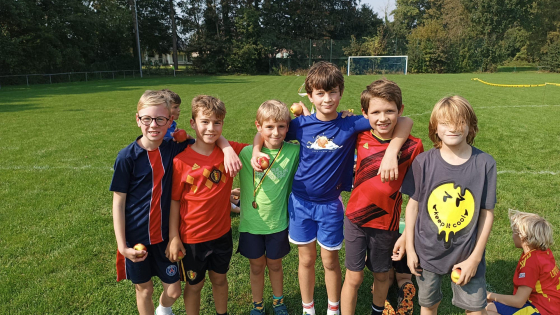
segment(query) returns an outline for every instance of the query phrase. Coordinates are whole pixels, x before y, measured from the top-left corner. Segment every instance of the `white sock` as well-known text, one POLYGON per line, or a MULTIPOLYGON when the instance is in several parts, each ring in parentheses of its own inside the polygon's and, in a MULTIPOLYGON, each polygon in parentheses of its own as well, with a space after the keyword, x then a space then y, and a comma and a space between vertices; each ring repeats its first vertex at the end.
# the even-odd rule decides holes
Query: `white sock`
POLYGON ((304 303, 302 302, 303 309, 302 314, 315 315, 315 313, 314 302, 312 301, 309 303, 304 303))
POLYGON ((170 307, 164 307, 161 304, 157 307, 156 311, 156 315, 168 315, 172 314, 172 308, 170 307))
POLYGON ((330 302, 332 301, 328 300, 328 304, 327 315, 340 315, 340 312, 339 307, 340 301, 334 302, 330 302))

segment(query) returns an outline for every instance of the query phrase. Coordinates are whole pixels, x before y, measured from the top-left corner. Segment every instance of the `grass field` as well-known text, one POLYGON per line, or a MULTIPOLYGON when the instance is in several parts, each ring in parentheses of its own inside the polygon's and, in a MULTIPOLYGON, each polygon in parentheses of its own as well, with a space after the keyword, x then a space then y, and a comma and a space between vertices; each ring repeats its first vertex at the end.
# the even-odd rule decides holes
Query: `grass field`
MULTIPOLYGON (((182 114, 177 124, 189 132, 190 100, 197 94, 211 94, 224 100, 228 111, 223 135, 232 140, 250 143, 255 133, 254 120, 257 107, 265 100, 274 98, 289 103, 302 99, 295 93, 305 78, 293 76, 210 76, 125 80, 7 88, 0 89, 0 116, 3 127, 0 137, 0 278, 0 314, 131 314, 136 311, 134 289, 130 282, 116 282, 115 261, 116 245, 112 224, 110 183, 113 163, 118 152, 141 134, 134 121, 136 103, 145 89, 171 88, 183 98, 182 114)), ((474 145, 494 156, 498 167, 498 203, 495 210, 496 219, 487 249, 487 280, 490 288, 502 293, 512 293, 512 276, 521 251, 513 247, 507 216, 508 207, 539 213, 549 219, 555 227, 560 227, 560 87, 516 88, 491 87, 471 80, 474 76, 491 83, 514 84, 560 83, 560 75, 532 73, 499 73, 495 74, 471 74, 387 76, 402 87, 405 113, 415 120, 413 134, 423 139, 426 149, 432 147, 427 135, 429 114, 436 101, 445 95, 460 94, 471 102, 478 116, 480 131, 474 145)), ((229 314, 248 314, 251 299, 247 260, 234 254, 229 274, 229 314)), ((297 250, 293 248, 285 262, 285 298, 292 315, 301 311, 297 275, 297 250)), ((359 93, 378 76, 352 76, 347 78, 340 109, 352 108, 359 111, 359 93)), ((360 291, 357 314, 369 314, 371 276, 367 276, 360 291)), ((323 313, 327 303, 322 270, 318 261, 315 303, 323 313)), ((451 291, 446 283, 440 314, 463 314, 461 310, 451 305, 451 291)), ((215 314, 208 282, 203 292, 202 314, 215 314)), ((175 314, 185 314, 181 298, 173 307, 175 314)), ((234 244, 238 236, 238 217, 233 217, 234 244)), ((265 297, 272 296, 267 282, 265 297)), ((154 301, 162 290, 157 284, 154 301)), ((265 301, 271 315, 271 299, 265 301)), ((560 256, 560 245, 552 248, 560 256)), ((560 232, 554 238, 560 244, 560 232)), ((341 250, 342 265, 345 256, 341 250)))

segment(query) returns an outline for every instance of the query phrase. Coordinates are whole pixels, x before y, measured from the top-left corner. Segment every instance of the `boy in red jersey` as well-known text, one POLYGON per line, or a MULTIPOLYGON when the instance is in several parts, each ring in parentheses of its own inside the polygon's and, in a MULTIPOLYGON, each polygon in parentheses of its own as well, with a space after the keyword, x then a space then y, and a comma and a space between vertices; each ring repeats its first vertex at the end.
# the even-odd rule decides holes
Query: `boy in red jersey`
MULTIPOLYGON (((113 193, 113 217, 115 234, 118 246, 117 261, 117 280, 128 279, 135 283, 137 306, 140 314, 154 314, 154 306, 152 301, 153 287, 152 277, 157 276, 162 280, 164 290, 160 297, 160 304, 156 311, 157 315, 172 315, 171 306, 181 293, 177 264, 166 258, 165 253, 168 242, 168 225, 171 197, 172 164, 174 157, 185 149, 193 140, 177 143, 170 138, 163 138, 173 119, 169 99, 163 91, 147 91, 141 96, 137 106, 136 123, 143 133, 135 141, 119 152, 114 167, 114 173, 110 189, 113 193), (138 242, 146 245, 146 250, 137 250, 133 248, 138 242)), ((237 157, 225 139, 221 139, 229 149, 224 149, 230 158, 237 157)), ((229 170, 230 165, 239 167, 236 161, 227 165, 229 170)))
MULTIPOLYGON (((362 93, 361 98, 362 114, 368 119, 372 129, 359 134, 356 144, 358 153, 354 188, 347 206, 344 221, 346 248, 346 259, 345 264, 347 269, 341 297, 342 314, 354 314, 357 301, 357 292, 363 280, 363 270, 366 265, 374 273, 375 285, 373 292, 372 314, 382 314, 387 293, 392 282, 389 273, 393 267, 392 260, 393 248, 399 237, 399 224, 402 200, 400 189, 404 176, 395 181, 383 182, 378 174, 379 167, 393 135, 398 119, 402 114, 403 108, 401 91, 397 84, 385 78, 371 83, 362 93)), ((424 150, 420 139, 409 136, 400 151, 398 172, 404 175, 416 156, 424 150)), ((397 272, 403 273, 407 271, 397 268, 397 272)), ((404 237, 400 245, 404 248, 404 237)))
POLYGON ((510 209, 509 214, 515 247, 523 250, 513 278, 514 288, 513 295, 505 295, 494 293, 487 293, 488 305, 486 309, 489 315, 499 314, 504 315, 523 314, 527 315, 538 314, 547 315, 560 314, 560 291, 558 287, 560 282, 560 273, 550 248, 553 242, 553 233, 551 224, 537 214, 525 213, 510 209))
MULTIPOLYGON (((196 131, 196 142, 182 153, 176 156, 173 162, 174 169, 170 220, 168 257, 173 261, 178 261, 182 253, 186 256, 180 263, 180 269, 186 280, 184 298, 186 313, 190 315, 200 314, 200 295, 206 272, 209 272, 217 315, 227 313, 228 285, 226 275, 232 255, 233 246, 231 230, 230 205, 229 199, 234 178, 224 173, 224 156, 221 150, 216 146, 216 142, 221 136, 226 110, 223 102, 211 96, 202 95, 194 98, 192 102, 192 112, 191 127, 196 131)), ((237 154, 247 145, 234 142, 229 142, 237 154)))

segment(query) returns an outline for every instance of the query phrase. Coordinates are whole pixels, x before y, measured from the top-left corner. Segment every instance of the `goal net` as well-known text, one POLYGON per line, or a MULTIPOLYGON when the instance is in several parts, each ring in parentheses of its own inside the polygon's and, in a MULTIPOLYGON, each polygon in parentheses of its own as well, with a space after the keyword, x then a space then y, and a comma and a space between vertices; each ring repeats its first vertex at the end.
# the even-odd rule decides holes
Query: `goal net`
POLYGON ((407 74, 408 56, 348 56, 348 76, 353 75, 363 75, 386 74, 407 74))

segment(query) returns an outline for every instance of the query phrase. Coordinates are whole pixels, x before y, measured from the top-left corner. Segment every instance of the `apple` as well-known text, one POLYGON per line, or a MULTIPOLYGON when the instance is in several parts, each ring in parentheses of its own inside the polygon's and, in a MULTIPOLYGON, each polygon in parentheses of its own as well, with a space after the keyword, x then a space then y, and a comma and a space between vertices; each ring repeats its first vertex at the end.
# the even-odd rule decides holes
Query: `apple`
POLYGON ((458 282, 461 275, 461 269, 459 268, 455 268, 457 269, 453 269, 451 273, 451 280, 455 283, 457 283, 458 282))
POLYGON ((271 160, 267 157, 262 156, 258 158, 257 159, 257 163, 262 167, 260 168, 265 169, 269 167, 269 160, 271 160))
MULTIPOLYGON (((137 244, 133 247, 133 248, 138 251, 143 251, 147 252, 147 250, 146 246, 140 243, 139 243, 137 244)), ((136 257, 139 258, 145 257, 143 256, 146 254, 137 254, 136 257)))
POLYGON ((174 133, 173 132, 173 137, 176 141, 180 143, 186 141, 187 139, 187 134, 185 130, 181 129, 176 129, 174 133))
POLYGON ((290 111, 296 116, 298 116, 302 115, 303 111, 302 105, 295 103, 290 107, 290 111))
POLYGON ((182 251, 179 251, 177 258, 179 260, 183 259, 184 257, 184 255, 182 251))

